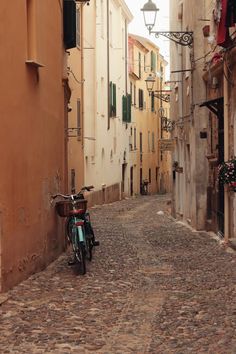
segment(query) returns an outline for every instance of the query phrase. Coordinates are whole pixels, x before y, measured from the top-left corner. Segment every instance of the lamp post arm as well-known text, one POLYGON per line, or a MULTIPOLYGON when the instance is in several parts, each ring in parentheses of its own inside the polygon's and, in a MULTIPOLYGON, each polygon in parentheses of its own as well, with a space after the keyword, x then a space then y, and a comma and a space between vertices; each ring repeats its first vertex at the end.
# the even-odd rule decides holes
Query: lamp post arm
POLYGON ((149 34, 154 34, 157 39, 160 35, 161 35, 173 41, 178 44, 179 44, 183 46, 187 46, 192 47, 193 41, 193 33, 191 30, 190 32, 186 31, 155 31, 149 30, 149 34))

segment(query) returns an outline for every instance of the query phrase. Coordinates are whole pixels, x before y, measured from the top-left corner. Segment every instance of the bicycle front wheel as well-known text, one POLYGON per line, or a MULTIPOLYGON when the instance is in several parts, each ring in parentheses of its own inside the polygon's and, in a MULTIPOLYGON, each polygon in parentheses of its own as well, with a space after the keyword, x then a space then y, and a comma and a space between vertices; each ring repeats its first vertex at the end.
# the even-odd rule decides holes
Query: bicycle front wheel
POLYGON ((86 272, 86 261, 85 259, 86 253, 84 244, 85 243, 80 241, 79 232, 79 227, 76 227, 73 234, 73 238, 72 245, 74 253, 75 259, 75 265, 76 269, 79 273, 80 274, 84 275, 86 272))

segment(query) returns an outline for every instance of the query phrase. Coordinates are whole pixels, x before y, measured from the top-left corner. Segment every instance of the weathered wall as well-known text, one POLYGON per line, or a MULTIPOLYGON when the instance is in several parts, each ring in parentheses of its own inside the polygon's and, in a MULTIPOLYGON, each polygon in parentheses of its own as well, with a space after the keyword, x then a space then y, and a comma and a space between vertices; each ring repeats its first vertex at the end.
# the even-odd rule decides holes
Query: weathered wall
POLYGON ((9 288, 35 271, 41 269, 60 252, 63 246, 62 236, 57 228, 56 217, 50 203, 50 195, 58 190, 64 190, 65 161, 64 156, 64 94, 62 82, 63 68, 62 23, 61 3, 57 1, 45 0, 35 1, 38 7, 36 15, 37 24, 35 41, 38 46, 37 57, 31 58, 27 57, 28 48, 27 35, 27 22, 26 1, 16 0, 12 2, 4 1, 1 4, 0 25, 0 40, 2 44, 0 59, 0 65, 2 69, 0 91, 0 113, 1 121, 0 140, 2 154, 1 159, 0 187, 1 241, 1 259, 2 290, 9 288), (27 59, 35 59, 44 64, 43 68, 38 69, 25 63, 27 59))

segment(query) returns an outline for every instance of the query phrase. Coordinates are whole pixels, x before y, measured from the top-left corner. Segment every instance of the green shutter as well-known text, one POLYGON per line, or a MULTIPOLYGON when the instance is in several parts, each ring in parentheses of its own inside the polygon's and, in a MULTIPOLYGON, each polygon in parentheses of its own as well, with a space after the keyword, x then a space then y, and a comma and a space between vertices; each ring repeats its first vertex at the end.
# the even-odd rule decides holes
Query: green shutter
POLYGON ((112 87, 113 88, 112 92, 113 96, 112 105, 113 116, 116 116, 116 84, 113 84, 112 87))
POLYGON ((123 95, 122 98, 122 118, 123 122, 127 122, 127 97, 123 95))
POLYGON ((156 56, 154 52, 152 50, 151 53, 151 71, 155 72, 156 70, 156 56))
POLYGON ((127 122, 131 122, 131 94, 128 94, 127 97, 127 122))
POLYGON ((153 91, 151 94, 151 111, 154 112, 155 110, 155 100, 154 102, 155 99, 153 91))
POLYGON ((110 82, 109 87, 109 117, 112 117, 112 107, 113 109, 112 104, 113 95, 112 92, 113 86, 112 82, 110 82))

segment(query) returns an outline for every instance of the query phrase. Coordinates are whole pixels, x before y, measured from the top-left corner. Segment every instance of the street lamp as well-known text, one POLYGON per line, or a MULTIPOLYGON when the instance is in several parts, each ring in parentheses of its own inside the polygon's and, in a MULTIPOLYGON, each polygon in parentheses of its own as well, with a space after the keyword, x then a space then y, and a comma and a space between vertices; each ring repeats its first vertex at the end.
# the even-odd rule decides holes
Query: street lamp
POLYGON ((166 102, 170 102, 170 93, 169 95, 170 90, 153 90, 155 81, 155 78, 150 74, 145 81, 146 82, 146 86, 148 93, 149 91, 149 96, 153 95, 152 96, 157 98, 161 100, 166 102))
POLYGON ((152 31, 153 28, 155 24, 156 20, 157 11, 159 11, 159 10, 156 5, 151 1, 153 0, 148 0, 148 1, 143 7, 141 10, 143 12, 145 25, 149 31, 149 34, 154 34, 158 39, 159 35, 161 35, 183 46, 187 46, 191 47, 193 43, 193 32, 191 31, 152 31))
POLYGON ((154 85, 155 81, 155 78, 150 74, 145 81, 146 82, 146 86, 147 90, 149 92, 149 96, 150 94, 153 90, 154 85))

